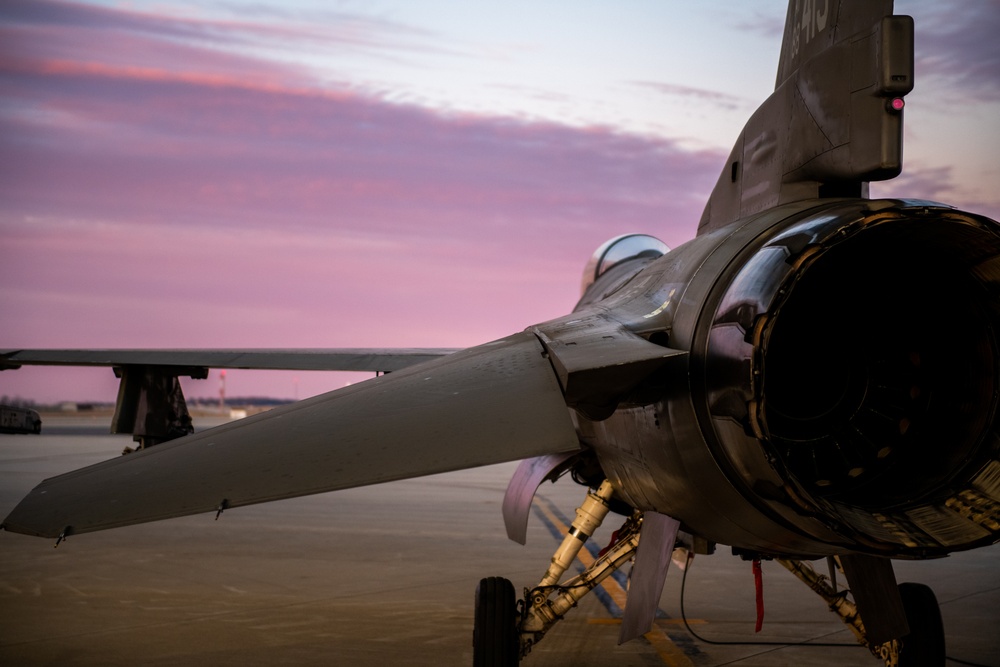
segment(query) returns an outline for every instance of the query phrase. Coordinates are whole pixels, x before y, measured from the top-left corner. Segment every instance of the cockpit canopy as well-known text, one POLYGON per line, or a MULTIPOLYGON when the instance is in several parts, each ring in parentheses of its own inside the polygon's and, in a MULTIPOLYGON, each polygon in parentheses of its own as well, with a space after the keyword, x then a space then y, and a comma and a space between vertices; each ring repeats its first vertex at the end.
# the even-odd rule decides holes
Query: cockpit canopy
POLYGON ((582 295, 597 279, 611 268, 628 260, 639 258, 654 258, 664 255, 670 250, 668 246, 654 237, 648 235, 635 233, 617 236, 602 244, 593 254, 584 269, 581 290, 582 295))

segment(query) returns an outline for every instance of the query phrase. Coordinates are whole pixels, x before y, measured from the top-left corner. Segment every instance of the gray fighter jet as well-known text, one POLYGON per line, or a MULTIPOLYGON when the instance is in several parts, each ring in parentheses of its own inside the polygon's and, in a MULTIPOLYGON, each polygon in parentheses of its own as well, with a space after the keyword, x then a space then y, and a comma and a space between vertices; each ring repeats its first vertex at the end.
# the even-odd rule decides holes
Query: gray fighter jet
POLYGON ((511 581, 484 578, 475 599, 475 665, 516 666, 588 590, 625 563, 634 563, 620 640, 628 641, 649 629, 674 547, 702 554, 722 543, 748 559, 776 558, 827 600, 864 645, 888 665, 944 665, 944 637, 936 600, 927 586, 895 583, 892 558, 929 558, 1000 542, 1000 224, 929 200, 869 200, 869 183, 900 174, 905 98, 913 86, 913 21, 892 13, 892 0, 792 0, 789 5, 775 91, 750 118, 723 167, 693 240, 672 250, 641 233, 612 239, 596 252, 585 270, 582 297, 571 314, 466 350, 163 351, 3 350, 0 364, 111 365, 122 379, 112 430, 133 433, 141 446, 135 453, 41 482, 4 520, 6 530, 54 538, 184 515, 512 460, 523 460, 506 493, 504 516, 510 538, 523 541, 529 507, 538 484, 566 473, 589 489, 570 530, 542 578, 519 601, 511 581), (365 382, 194 435, 177 377, 204 375, 209 367, 392 371, 365 382), (568 579, 563 575, 583 543, 612 510, 625 517, 616 542, 582 574, 568 579), (852 597, 838 591, 806 561, 825 558, 845 573, 852 597))

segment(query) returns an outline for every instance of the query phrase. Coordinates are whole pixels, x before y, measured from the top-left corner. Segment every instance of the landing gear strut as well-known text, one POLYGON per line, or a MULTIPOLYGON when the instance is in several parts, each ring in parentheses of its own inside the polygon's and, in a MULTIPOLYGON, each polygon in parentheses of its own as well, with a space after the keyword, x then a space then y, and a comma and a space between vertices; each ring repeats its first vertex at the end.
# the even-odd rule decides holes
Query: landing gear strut
POLYGON ((635 556, 638 545, 642 514, 638 513, 627 519, 618 533, 618 539, 584 572, 561 583, 560 579, 576 557, 584 543, 607 515, 613 491, 612 485, 606 481, 595 491, 591 492, 576 513, 576 517, 540 583, 534 589, 525 591, 525 599, 514 605, 513 585, 504 578, 483 578, 477 591, 474 637, 474 667, 515 667, 518 663, 557 621, 582 598, 602 581, 635 556), (512 641, 514 647, 513 658, 509 657, 512 641))
POLYGON ((786 559, 775 559, 822 597, 853 633, 858 642, 866 647, 888 667, 945 667, 945 642, 943 625, 937 600, 932 590, 925 585, 914 583, 901 583, 898 587, 910 633, 900 639, 876 645, 869 641, 864 624, 855 604, 847 598, 847 590, 837 590, 831 567, 831 578, 819 574, 805 561, 786 559))

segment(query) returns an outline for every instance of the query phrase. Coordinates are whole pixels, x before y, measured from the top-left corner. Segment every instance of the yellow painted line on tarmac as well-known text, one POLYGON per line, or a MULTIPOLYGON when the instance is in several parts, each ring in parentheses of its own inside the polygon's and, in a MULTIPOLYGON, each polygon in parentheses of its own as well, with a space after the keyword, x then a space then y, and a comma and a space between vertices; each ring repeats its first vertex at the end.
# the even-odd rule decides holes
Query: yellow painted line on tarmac
MULTIPOLYGON (((684 625, 684 619, 672 618, 663 618, 661 619, 656 619, 655 622, 658 625, 684 625)), ((703 619, 688 619, 687 622, 690 625, 702 625, 707 623, 707 621, 703 619)))
MULTIPOLYGON (((621 618, 591 618, 587 620, 587 624, 600 625, 619 625, 623 622, 621 618)), ((683 625, 683 619, 676 619, 670 618, 668 619, 656 619, 655 624, 659 626, 674 625, 683 625)), ((702 625, 707 623, 702 619, 688 619, 688 625, 702 625)))
MULTIPOLYGON (((643 636, 652 646, 664 663, 670 667, 694 667, 693 663, 669 638, 655 623, 653 628, 643 636)), ((613 577, 609 576, 602 581, 600 585, 621 609, 625 608, 627 594, 613 577)), ((537 506, 551 523, 562 533, 566 533, 568 528, 545 503, 538 503, 537 506)), ((581 549, 578 555, 578 559, 587 569, 596 561, 587 549, 581 549)), ((606 619, 620 623, 621 619, 606 619)))
POLYGON ((693 667, 693 663, 669 638, 662 630, 654 625, 654 629, 642 636, 651 644, 665 664, 671 667, 693 667))

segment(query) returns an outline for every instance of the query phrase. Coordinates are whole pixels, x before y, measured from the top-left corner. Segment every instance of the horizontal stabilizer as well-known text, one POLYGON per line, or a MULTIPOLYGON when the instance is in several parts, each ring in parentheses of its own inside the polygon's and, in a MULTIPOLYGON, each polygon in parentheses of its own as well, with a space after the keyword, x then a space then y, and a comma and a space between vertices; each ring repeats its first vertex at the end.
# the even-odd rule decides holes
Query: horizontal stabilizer
POLYGON ((536 335, 522 333, 423 364, 43 481, 7 517, 3 526, 10 531, 49 537, 86 532, 274 500, 578 449, 578 442, 559 384, 536 335))
POLYGON ((17 368, 23 365, 94 366, 110 367, 137 366, 279 370, 391 372, 453 353, 455 348, 321 348, 317 349, 179 349, 144 350, 115 349, 73 350, 48 349, 0 350, 0 370, 17 368))

